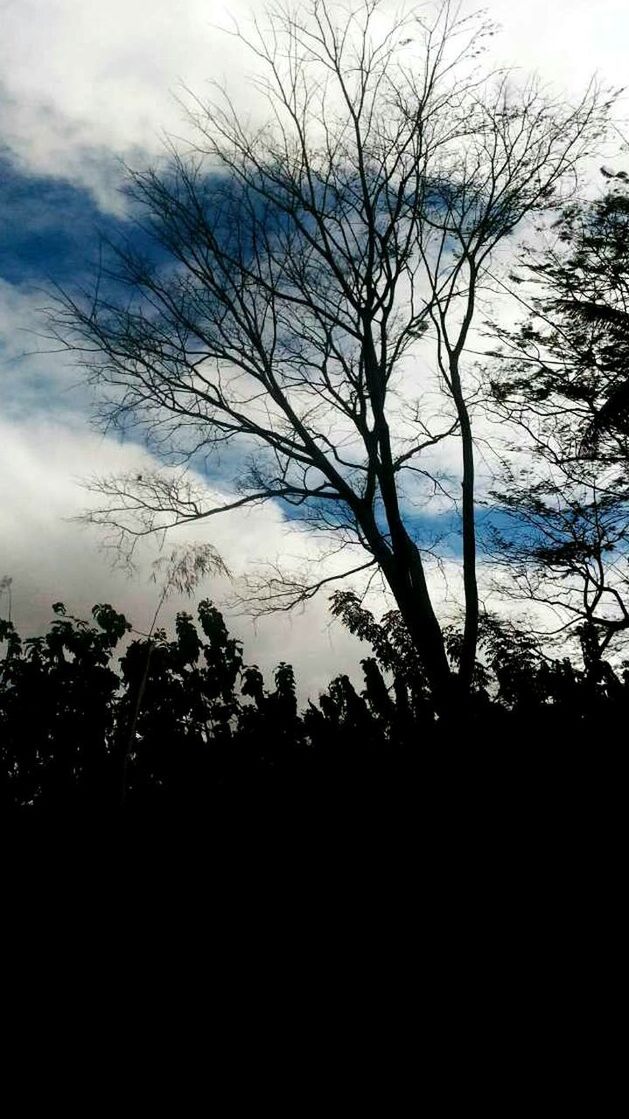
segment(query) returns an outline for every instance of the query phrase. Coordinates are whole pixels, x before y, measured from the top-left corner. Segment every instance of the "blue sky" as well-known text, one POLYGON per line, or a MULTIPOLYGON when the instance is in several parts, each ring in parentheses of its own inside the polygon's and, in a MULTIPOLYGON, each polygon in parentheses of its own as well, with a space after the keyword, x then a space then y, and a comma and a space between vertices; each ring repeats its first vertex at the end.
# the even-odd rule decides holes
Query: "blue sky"
POLYGON ((12 161, 10 152, 0 152, 0 212, 4 216, 0 226, 0 279, 17 287, 40 287, 50 281, 62 284, 76 281, 97 262, 99 232, 111 235, 121 223, 112 215, 102 213, 89 189, 57 176, 30 174, 12 161))
MULTIPOLYGON (((70 285, 83 279, 98 256, 99 234, 115 237, 130 231, 119 190, 121 159, 140 167, 160 155, 164 130, 179 136, 186 131, 177 99, 183 83, 203 94, 208 78, 228 82, 245 113, 257 112, 245 87, 242 50, 215 30, 233 14, 241 18, 262 7, 245 1, 224 5, 208 0, 112 0, 106 6, 95 0, 0 0, 0 481, 0 575, 13 575, 15 611, 26 627, 39 627, 48 616, 50 602, 63 598, 87 609, 95 601, 109 598, 131 615, 150 613, 151 591, 110 571, 93 538, 67 521, 85 502, 77 481, 88 473, 129 469, 146 460, 142 451, 95 430, 90 423, 87 397, 63 354, 53 352, 41 337, 42 321, 38 314, 48 281, 70 285)), ((622 84, 625 76, 629 13, 625 0, 557 0, 515 5, 509 0, 491 0, 488 11, 503 24, 502 57, 572 89, 580 88, 594 70, 611 83, 622 84)), ((352 641, 336 628, 332 639, 324 603, 311 609, 307 622, 276 620, 256 636, 256 655, 263 664, 266 648, 270 665, 279 640, 315 682, 354 655, 352 641)), ((284 521, 279 509, 211 529, 236 566, 245 556, 253 562, 281 555, 285 545, 284 521)), ((449 513, 423 520, 425 529, 439 531, 449 513)))

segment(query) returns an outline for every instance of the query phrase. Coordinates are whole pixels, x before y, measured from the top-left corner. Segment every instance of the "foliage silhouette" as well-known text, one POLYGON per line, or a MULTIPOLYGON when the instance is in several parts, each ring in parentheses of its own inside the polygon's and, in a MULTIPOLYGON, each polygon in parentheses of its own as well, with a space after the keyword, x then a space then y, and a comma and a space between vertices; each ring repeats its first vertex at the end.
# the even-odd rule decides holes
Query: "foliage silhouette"
POLYGON ((494 532, 491 551, 507 572, 502 592, 551 606, 562 641, 574 633, 592 673, 605 670, 596 666, 611 646, 621 651, 629 633, 629 601, 627 597, 629 506, 629 378, 629 197, 623 183, 593 202, 574 202, 560 211, 550 239, 527 252, 515 281, 534 283, 525 320, 515 330, 492 324, 501 342, 499 371, 491 371, 495 409, 516 433, 511 449, 518 457, 505 460, 501 487, 494 494, 510 517, 510 528, 494 532))
MULTIPOLYGON (((198 604, 196 624, 189 613, 178 613, 173 639, 160 629, 149 638, 128 638, 131 624, 108 604, 94 606, 92 623, 73 617, 57 602, 48 634, 22 641, 11 621, 0 620, 3 655, 0 665, 0 798, 5 812, 110 818, 208 819, 229 806, 270 812, 273 806, 294 804, 318 812, 335 799, 348 810, 365 799, 380 809, 389 794, 397 801, 408 795, 419 766, 432 749, 463 741, 452 732, 457 720, 439 717, 430 701, 426 676, 398 612, 389 612, 378 622, 351 592, 338 592, 333 601, 333 612, 373 650, 362 662, 364 685, 360 693, 346 674, 335 678, 318 700, 299 713, 293 669, 285 663, 278 664, 270 690, 257 666, 244 664, 241 643, 230 637, 221 613, 207 599, 198 604), (126 798, 120 800, 121 774, 126 764, 126 798), (137 691, 145 676, 143 700, 137 711, 137 691), (130 723, 134 728, 131 750, 128 745, 130 723), (129 644, 116 656, 122 640, 129 644)), ((574 748, 612 739, 614 726, 629 716, 629 670, 619 674, 599 656, 577 668, 569 659, 550 660, 535 638, 491 616, 482 617, 472 705, 465 708, 467 749, 479 759, 496 747, 502 756, 526 743, 544 751, 545 768, 564 744, 574 748)), ((459 654, 461 635, 452 630, 447 641, 453 666, 459 654)))

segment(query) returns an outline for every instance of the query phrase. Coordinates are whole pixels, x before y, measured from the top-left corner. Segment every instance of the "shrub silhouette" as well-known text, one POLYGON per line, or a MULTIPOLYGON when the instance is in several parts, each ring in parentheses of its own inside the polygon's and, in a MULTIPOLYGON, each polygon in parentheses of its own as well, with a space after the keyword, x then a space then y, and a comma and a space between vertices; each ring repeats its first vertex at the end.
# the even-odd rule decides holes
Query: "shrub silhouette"
MULTIPOLYGON (((0 620, 0 796, 4 810, 137 817, 149 812, 202 818, 222 804, 323 804, 335 796, 347 807, 366 796, 380 798, 388 788, 402 794, 434 747, 448 746, 449 727, 430 707, 426 678, 398 614, 390 612, 378 622, 349 591, 334 596, 333 611, 350 630, 370 645, 372 654, 361 661, 364 685, 360 692, 345 673, 332 680, 325 692, 299 713, 293 668, 281 662, 268 689, 258 666, 244 664, 242 645, 230 636, 220 611, 206 599, 198 604, 197 621, 187 612, 177 614, 174 637, 159 629, 149 637, 134 636, 120 652, 120 642, 130 634, 131 623, 108 603, 94 606, 91 623, 68 614, 62 602, 53 605, 54 619, 46 635, 22 640, 11 621, 0 620)), ((629 671, 618 672, 600 659, 577 668, 569 659, 549 659, 533 637, 488 615, 483 620, 472 707, 466 705, 467 749, 479 760, 495 747, 503 754, 523 744, 544 752, 545 764, 563 748, 614 743, 615 727, 626 721, 629 705, 629 671)), ((456 668, 460 637, 453 629, 448 634, 448 653, 456 668)))

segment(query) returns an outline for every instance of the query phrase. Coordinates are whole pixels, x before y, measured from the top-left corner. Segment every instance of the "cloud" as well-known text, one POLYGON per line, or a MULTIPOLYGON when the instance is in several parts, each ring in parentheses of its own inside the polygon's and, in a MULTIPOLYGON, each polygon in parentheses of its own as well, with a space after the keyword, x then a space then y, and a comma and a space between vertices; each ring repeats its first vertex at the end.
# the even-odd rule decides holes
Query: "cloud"
MULTIPOLYGON (((184 85, 201 96, 208 94, 210 81, 225 82, 243 114, 255 112, 258 101, 243 79, 255 67, 239 40, 220 31, 259 12, 261 5, 253 0, 131 0, 4 0, 0 0, 0 75, 0 139, 29 173, 64 177, 92 191, 101 207, 121 213, 117 155, 138 166, 161 151, 164 131, 179 136, 190 131, 177 98, 184 93, 184 85)), ((546 0, 531 0, 525 5, 514 5, 511 0, 490 0, 487 13, 501 23, 502 33, 491 41, 493 60, 539 70, 542 78, 578 94, 595 70, 606 81, 621 85, 625 78, 625 45, 629 28, 629 11, 624 0, 560 0, 551 6, 546 0)))
POLYGON ((27 418, 65 416, 72 414, 74 423, 87 427, 87 417, 91 399, 91 391, 67 356, 47 335, 46 321, 41 309, 50 299, 44 291, 12 285, 0 279, 0 390, 1 414, 5 424, 24 422, 27 418))
POLYGON ((559 0, 551 5, 544 0, 531 0, 525 5, 514 4, 511 0, 491 0, 487 7, 489 16, 500 23, 501 34, 495 38, 492 53, 503 61, 520 66, 524 70, 537 70, 542 79, 568 91, 571 95, 578 95, 596 71, 602 81, 620 86, 626 81, 626 44, 629 31, 629 11, 625 0, 559 0))
MULTIPOLYGON (((13 616, 23 636, 44 631, 50 620, 52 602, 64 601, 70 611, 87 618, 93 604, 107 600, 123 611, 140 631, 148 629, 160 591, 150 580, 151 564, 158 554, 155 542, 138 551, 138 572, 133 578, 113 567, 98 545, 102 542, 97 531, 70 521, 90 500, 78 482, 96 468, 98 472, 147 471, 156 463, 139 448, 85 431, 79 417, 51 420, 41 416, 34 420, 8 423, 0 419, 0 575, 13 577, 13 616)), ((258 663, 271 683, 271 671, 282 659, 295 665, 302 699, 316 696, 337 673, 350 671, 360 681, 359 659, 370 652, 329 616, 326 596, 321 596, 301 612, 264 619, 255 624, 248 618, 225 611, 232 634, 244 641, 246 660, 258 663)), ((273 506, 228 515, 177 532, 167 545, 195 540, 212 543, 236 576, 257 561, 306 551, 302 533, 291 531, 278 508, 273 506)), ((232 585, 216 577, 201 585, 195 598, 211 597, 220 605, 234 594, 232 585)), ((195 611, 195 601, 176 596, 168 600, 160 620, 171 627, 177 610, 195 611)))
POLYGON ((201 0, 111 0, 106 4, 92 0, 4 0, 0 5, 3 33, 0 39, 0 72, 3 86, 0 96, 0 142, 7 144, 26 169, 34 173, 66 177, 94 191, 101 205, 119 210, 120 202, 115 190, 116 170, 110 154, 122 155, 131 163, 161 151, 164 131, 182 134, 183 112, 175 97, 183 92, 183 83, 203 94, 210 80, 240 76, 243 53, 233 38, 220 34, 216 25, 229 26, 230 18, 246 13, 250 5, 230 2, 229 6, 201 0))

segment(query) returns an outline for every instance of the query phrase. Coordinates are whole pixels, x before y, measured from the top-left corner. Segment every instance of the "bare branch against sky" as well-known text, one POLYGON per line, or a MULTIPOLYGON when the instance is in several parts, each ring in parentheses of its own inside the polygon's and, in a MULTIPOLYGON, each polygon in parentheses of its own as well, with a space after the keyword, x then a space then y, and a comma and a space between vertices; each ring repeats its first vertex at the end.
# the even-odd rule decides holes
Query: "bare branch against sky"
MULTIPOLYGON (((184 149, 171 143, 167 167, 128 171, 128 194, 153 244, 152 254, 118 242, 91 293, 62 293, 55 312, 57 336, 108 394, 107 420, 144 436, 162 459, 193 467, 230 447, 240 455, 239 495, 214 505, 170 475, 102 479, 97 487, 106 500, 90 519, 126 533, 205 518, 236 506, 278 499, 316 533, 337 542, 348 562, 334 576, 374 563, 391 590, 441 703, 448 703, 452 688, 470 689, 478 630, 472 383, 463 353, 494 252, 529 216, 548 212, 574 185, 580 162, 592 153, 604 130, 609 98, 592 85, 575 105, 549 99, 534 81, 483 68, 483 49, 495 31, 490 22, 454 3, 408 8, 403 16, 389 17, 390 6, 371 0, 353 7, 313 0, 294 9, 276 5, 233 32, 257 61, 253 88, 268 108, 265 123, 249 122, 219 86, 209 99, 191 95, 187 104, 196 139, 184 149), (426 578, 425 555, 405 496, 426 449, 456 439, 460 461, 464 633, 458 677, 454 678, 426 578)), ((268 583, 273 604, 278 575, 268 583)))

